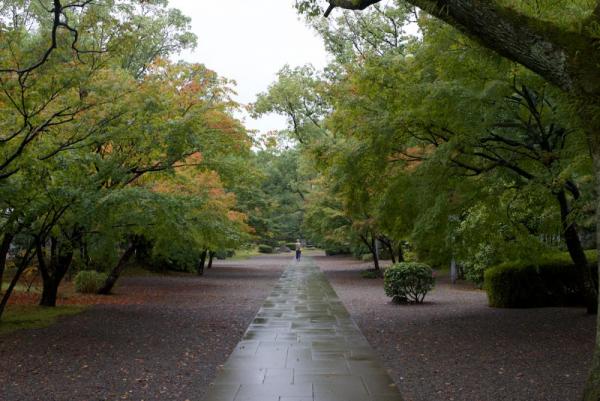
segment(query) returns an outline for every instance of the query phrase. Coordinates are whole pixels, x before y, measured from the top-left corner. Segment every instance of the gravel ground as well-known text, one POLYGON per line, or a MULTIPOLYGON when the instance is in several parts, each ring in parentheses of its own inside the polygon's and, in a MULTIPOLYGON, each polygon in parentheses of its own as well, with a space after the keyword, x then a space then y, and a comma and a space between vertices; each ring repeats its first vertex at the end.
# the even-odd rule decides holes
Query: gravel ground
POLYGON ((161 276, 124 278, 117 291, 118 304, 96 306, 80 315, 64 319, 49 328, 16 332, 0 338, 0 401, 74 401, 129 400, 192 401, 201 400, 218 367, 226 360, 280 275, 283 266, 289 262, 289 255, 281 256, 259 257, 244 261, 216 261, 214 267, 204 277, 184 276, 161 276))
POLYGON ((437 287, 426 297, 426 304, 417 306, 392 305, 383 293, 383 280, 362 279, 358 273, 367 266, 348 258, 315 257, 315 261, 327 275, 335 289, 393 377, 407 401, 572 401, 579 400, 591 361, 595 332, 595 317, 586 315, 585 310, 577 308, 550 308, 513 310, 488 308, 485 293, 465 285, 452 286, 446 278, 439 279, 437 287))
MULTIPOLYGON (((290 259, 288 254, 280 256, 265 256, 243 261, 219 261, 205 277, 156 276, 125 278, 113 299, 114 304, 99 305, 80 315, 63 319, 50 328, 17 332, 0 338, 0 401, 26 401, 201 400, 218 367, 225 361, 290 259)), ((564 401, 579 400, 589 366, 595 331, 595 318, 576 308, 553 308, 518 310, 487 308, 485 294, 466 285, 452 286, 443 277, 421 307, 392 305, 383 293, 381 280, 362 279, 358 273, 368 265, 347 258, 315 256, 315 261, 326 273, 341 298, 393 377, 407 401, 564 401)))

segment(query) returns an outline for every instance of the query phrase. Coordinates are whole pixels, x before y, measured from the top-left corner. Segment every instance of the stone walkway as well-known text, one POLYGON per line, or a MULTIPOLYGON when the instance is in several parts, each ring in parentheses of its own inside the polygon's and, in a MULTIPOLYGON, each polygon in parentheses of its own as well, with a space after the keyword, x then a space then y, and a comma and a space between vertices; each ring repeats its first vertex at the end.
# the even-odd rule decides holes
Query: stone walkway
POLYGON ((293 263, 287 268, 249 327, 243 338, 218 374, 204 401, 403 401, 393 382, 380 364, 372 349, 354 322, 324 275, 308 260, 299 264, 293 263))

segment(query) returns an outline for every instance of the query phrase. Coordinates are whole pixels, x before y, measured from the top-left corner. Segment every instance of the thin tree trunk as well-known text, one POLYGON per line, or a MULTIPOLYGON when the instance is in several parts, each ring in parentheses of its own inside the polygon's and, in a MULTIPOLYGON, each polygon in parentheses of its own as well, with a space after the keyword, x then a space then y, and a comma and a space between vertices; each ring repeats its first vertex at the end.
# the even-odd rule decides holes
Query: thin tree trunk
POLYGON ((398 244, 398 260, 400 263, 405 261, 404 254, 402 247, 402 245, 401 240, 398 244))
POLYGON ((118 279, 124 270, 127 264, 132 257, 135 253, 136 243, 132 242, 121 257, 118 262, 115 266, 111 271, 104 284, 98 292, 98 294, 107 295, 111 293, 118 279))
POLYGON ((395 264, 396 262, 396 258, 392 243, 392 241, 386 237, 383 236, 380 238, 381 244, 382 242, 390 254, 392 263, 395 264))
POLYGON ((199 263, 197 267, 197 274, 201 277, 204 273, 205 264, 208 251, 206 250, 204 250, 201 255, 199 263))
MULTIPOLYGON (((596 239, 597 249, 600 255, 600 114, 600 107, 593 107, 596 106, 585 103, 581 104, 582 120, 585 125, 589 146, 593 161, 596 193, 595 192, 596 206, 596 239)), ((600 400, 600 313, 597 317, 596 341, 590 373, 584 391, 583 401, 596 401, 600 400)), ((598 262, 600 271, 600 256, 598 262)), ((598 298, 600 303, 600 296, 598 298)))
POLYGON ((215 252, 214 251, 210 251, 209 254, 209 258, 207 268, 210 269, 212 268, 213 261, 215 254, 215 252))
POLYGON ((577 225, 573 222, 569 222, 570 209, 565 191, 562 190, 555 195, 560 205, 561 217, 561 224, 568 251, 574 263, 577 270, 577 278, 579 290, 584 300, 588 313, 592 314, 597 313, 598 307, 597 297, 591 273, 586 256, 577 231, 577 225))
POLYGON ((374 266, 375 270, 379 271, 379 261, 377 253, 377 250, 375 246, 374 239, 372 236, 370 241, 367 236, 361 235, 360 236, 360 237, 364 244, 366 245, 373 257, 374 266))
POLYGON ((20 263, 9 285, 0 302, 0 321, 5 309, 8 301, 22 274, 31 261, 35 254, 33 251, 33 247, 31 247, 27 250, 23 259, 20 263))
POLYGON ((14 237, 11 233, 5 233, 3 237, 2 243, 0 245, 0 294, 2 294, 2 290, 4 274, 6 266, 6 263, 11 244, 14 237))
POLYGON ((376 241, 378 240, 374 237, 373 236, 371 242, 372 248, 371 246, 371 251, 373 255, 374 267, 376 271, 380 271, 379 256, 377 250, 376 241))

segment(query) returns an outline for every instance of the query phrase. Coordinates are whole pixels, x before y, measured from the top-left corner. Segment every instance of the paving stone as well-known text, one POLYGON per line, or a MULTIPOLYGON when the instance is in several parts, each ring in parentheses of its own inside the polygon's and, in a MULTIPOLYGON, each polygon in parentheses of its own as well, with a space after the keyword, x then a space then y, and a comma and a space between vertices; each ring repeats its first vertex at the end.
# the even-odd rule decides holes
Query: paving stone
POLYGON ((231 355, 206 395, 203 401, 403 401, 396 387, 324 275, 308 259, 300 263, 292 263, 285 271, 247 330, 243 338, 231 355))

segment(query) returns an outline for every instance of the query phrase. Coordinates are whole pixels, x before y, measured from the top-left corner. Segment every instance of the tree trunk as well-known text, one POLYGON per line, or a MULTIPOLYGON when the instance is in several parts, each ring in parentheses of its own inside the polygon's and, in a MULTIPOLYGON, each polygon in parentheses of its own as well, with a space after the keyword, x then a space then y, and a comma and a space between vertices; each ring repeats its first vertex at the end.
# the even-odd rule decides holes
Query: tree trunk
POLYGON ((402 247, 402 243, 400 241, 398 244, 398 262, 400 263, 405 261, 404 254, 402 247))
POLYGON ((201 255, 199 263, 197 267, 197 274, 201 277, 204 273, 205 264, 208 251, 206 250, 204 250, 201 255))
POLYGON ((60 282, 52 278, 43 281, 43 289, 41 298, 39 304, 41 306, 51 307, 55 307, 57 299, 58 289, 60 282))
POLYGON ((213 261, 215 254, 215 252, 214 251, 210 251, 209 254, 209 258, 207 268, 210 269, 212 268, 213 261))
MULTIPOLYGON (((598 78, 600 54, 597 50, 594 38, 590 35, 589 22, 578 31, 559 27, 555 24, 520 13, 517 9, 503 5, 499 1, 487 0, 408 0, 409 3, 446 22, 479 42, 484 46, 506 58, 522 65, 535 72, 554 85, 571 94, 580 93, 592 97, 598 97, 600 93, 600 82, 598 78)), ((382 0, 328 0, 332 6, 350 9, 363 9, 382 0)))
POLYGON ((386 237, 384 238, 386 239, 382 238, 380 240, 385 246, 390 254, 392 263, 395 264, 396 262, 396 256, 393 248, 392 241, 386 237))
POLYGON ((22 274, 31 261, 34 255, 33 248, 31 247, 27 250, 23 259, 20 263, 9 285, 0 302, 0 321, 6 307, 8 301, 22 274))
POLYGON ((364 244, 366 245, 373 257, 374 267, 377 272, 380 268, 378 254, 375 242, 375 238, 373 235, 369 241, 368 236, 360 235, 360 237, 364 244))
POLYGON ((98 292, 98 294, 107 295, 111 293, 117 281, 124 269, 130 259, 131 259, 135 252, 136 247, 135 242, 132 242, 121 257, 115 267, 111 271, 104 284, 98 292))
MULTIPOLYGON (((600 107, 594 107, 587 104, 581 104, 582 121, 586 126, 586 131, 591 154, 592 155, 595 181, 596 195, 595 193, 596 205, 596 234, 597 248, 600 255, 600 114, 600 107)), ((597 320, 596 342, 593 356, 592 365, 589 377, 585 387, 583 401, 596 401, 600 400, 600 315, 598 315, 597 320)), ((600 257, 598 261, 600 271, 600 257)))
POLYGON ((49 307, 55 307, 57 299, 58 289, 64 277, 71 265, 74 253, 72 248, 61 245, 56 237, 51 237, 51 251, 49 263, 46 263, 41 239, 36 239, 36 244, 38 261, 38 265, 43 281, 43 290, 39 305, 49 307))
POLYGON ((14 237, 11 233, 5 233, 3 237, 2 243, 0 245, 0 294, 2 294, 2 290, 4 273, 9 250, 10 250, 10 246, 14 237))
POLYGON ((377 245, 376 243, 377 239, 374 237, 372 237, 371 244, 371 251, 373 255, 373 259, 374 265, 375 270, 378 271, 380 270, 379 257, 377 249, 377 245))
POLYGON ((594 287, 594 283, 586 256, 577 231, 577 227, 575 223, 569 221, 571 211, 565 191, 561 190, 556 196, 560 206, 561 216, 561 224, 567 248, 577 270, 577 278, 579 290, 585 303, 588 313, 592 314, 597 313, 598 308, 597 293, 594 287))

